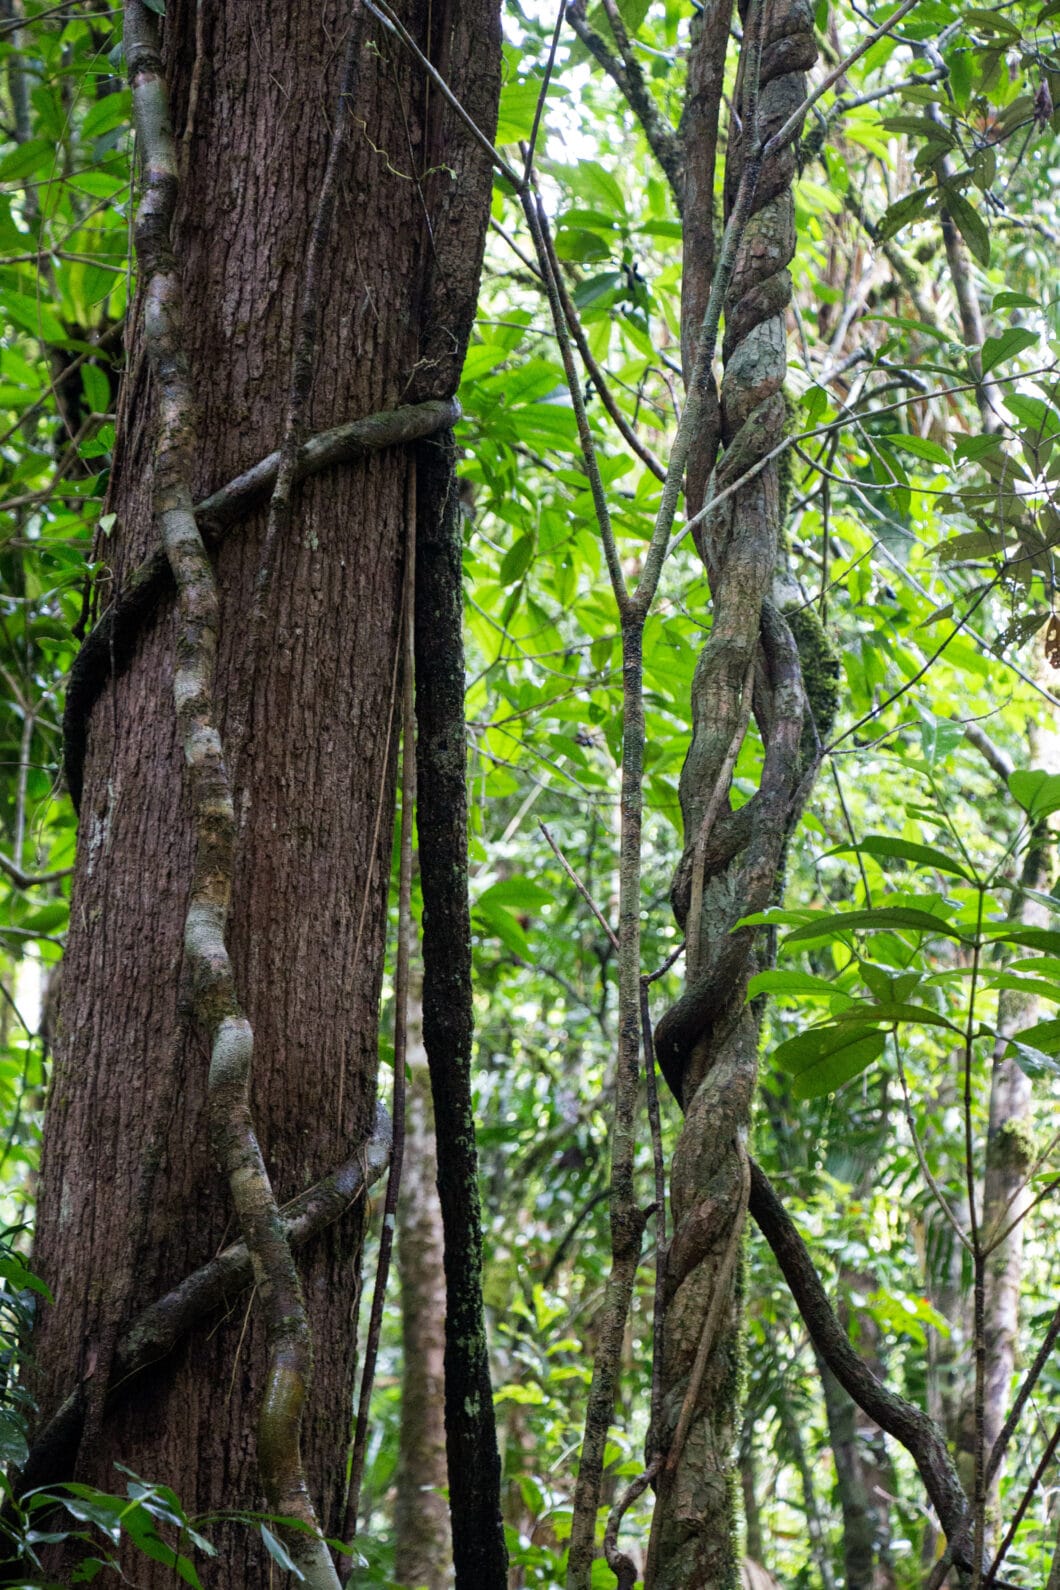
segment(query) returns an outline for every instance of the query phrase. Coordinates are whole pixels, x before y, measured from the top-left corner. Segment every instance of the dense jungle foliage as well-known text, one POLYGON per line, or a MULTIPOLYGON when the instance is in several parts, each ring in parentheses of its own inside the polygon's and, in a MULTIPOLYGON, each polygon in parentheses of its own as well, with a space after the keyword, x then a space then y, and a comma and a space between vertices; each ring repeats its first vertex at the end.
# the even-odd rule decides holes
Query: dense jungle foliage
MULTIPOLYGON (((884 1380, 940 1423, 969 1494, 981 1496, 1000 1585, 1058 1585, 1060 1365, 1046 1358, 994 1482, 983 1474, 983 1432, 1000 1426, 1059 1311, 1060 938, 1050 820, 1060 808, 1060 616, 1054 616, 1060 468, 1060 112, 1060 3, 919 1, 811 106, 798 144, 782 491, 787 600, 825 760, 785 854, 783 890, 757 918, 776 938, 776 964, 754 975, 747 997, 767 1002, 752 1147, 808 1247, 852 1343, 884 1380), (1011 1327, 994 1319, 986 1274, 1002 1255, 1016 1297, 1011 1327), (1001 1386, 983 1368, 1007 1329, 1013 1352, 1001 1386)), ((460 388, 478 1122, 491 1350, 513 1585, 562 1583, 576 1466, 609 1263, 609 1143, 615 1095, 619 785, 623 738, 621 629, 559 341, 520 199, 497 173, 478 320, 460 388)), ((31 1271, 35 1186, 78 827, 63 782, 64 684, 81 639, 111 598, 107 482, 135 269, 130 243, 135 155, 118 14, 101 3, 0 5, 0 1135, 3 1374, 0 1457, 17 1469, 34 1418, 18 1377, 28 1318, 50 1301, 31 1271)), ((651 538, 670 441, 681 406, 681 216, 659 155, 682 116, 687 55, 700 8, 685 0, 578 1, 563 15, 505 0, 505 74, 496 144, 518 170, 535 135, 537 181, 577 346, 577 376, 623 572, 635 585, 651 538)), ((788 1590, 923 1585, 945 1546, 910 1454, 843 1398, 765 1242, 749 1223, 739 1274, 746 1315, 737 1465, 746 1557, 788 1590)), ((680 517, 644 633, 644 817, 640 960, 656 1015, 677 996, 681 936, 668 899, 683 834, 678 782, 688 746, 693 673, 712 621, 708 576, 680 517)), ((114 1474, 114 1496, 68 1488, 59 1521, 38 1502, 2 1524, 33 1555, 45 1533, 81 1532, 88 1580, 113 1558, 121 1533, 194 1584, 211 1521, 186 1518, 164 1475, 114 1474)), ((357 1584, 391 1584, 403 1361, 396 1293, 387 1304, 362 1495, 357 1584)), ((655 1239, 650 1221, 623 1352, 599 1518, 642 1468, 651 1394, 655 1239)), ((818 82, 891 10, 818 0, 818 82)), ((753 718, 731 773, 734 809, 755 792, 764 748, 753 718)), ((634 1159, 640 1204, 653 1202, 653 1143, 641 1111, 634 1159)), ((681 1111, 660 1085, 661 1143, 668 1163, 681 1111)), ((379 1087, 391 1088, 393 1010, 388 980, 379 1087)), ((647 1537, 650 1489, 625 1514, 623 1538, 647 1537)), ((260 1519, 278 1566, 286 1549, 260 1519)), ((600 1556, 591 1583, 616 1582, 600 1556)))

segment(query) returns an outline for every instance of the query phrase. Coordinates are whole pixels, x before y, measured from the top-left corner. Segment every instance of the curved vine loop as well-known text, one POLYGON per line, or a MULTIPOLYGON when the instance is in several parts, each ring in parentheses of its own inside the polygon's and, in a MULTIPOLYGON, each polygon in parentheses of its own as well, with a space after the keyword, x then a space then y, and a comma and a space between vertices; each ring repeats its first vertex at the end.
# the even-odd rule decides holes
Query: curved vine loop
MULTIPOLYGON (((708 517, 698 543, 712 583, 712 629, 693 676, 693 735, 679 785, 686 842, 670 896, 689 948, 685 993, 663 1016, 655 1032, 659 1066, 686 1113, 671 1172, 674 1236, 668 1258, 661 1428, 652 1431, 652 1446, 663 1454, 646 1581, 655 1590, 714 1590, 733 1582, 733 1519, 729 1471, 735 1435, 739 1373, 739 1246, 747 1205, 747 1138, 757 1069, 760 1011, 745 999, 749 978, 770 959, 769 937, 736 923, 776 899, 787 843, 816 771, 820 744, 806 700, 798 643, 785 616, 779 468, 773 461, 708 517), (763 747, 758 791, 738 813, 731 810, 731 774, 753 711, 763 747)), ((713 475, 715 496, 781 443, 787 426, 785 313, 792 289, 787 268, 795 248, 791 143, 770 152, 768 142, 805 100, 805 73, 817 57, 809 0, 751 0, 743 7, 744 35, 725 181, 727 214, 745 207, 747 215, 726 297, 720 412, 722 455, 713 475)))
POLYGON ((259 1465, 270 1510, 303 1526, 287 1534, 291 1555, 311 1590, 340 1590, 334 1565, 319 1530, 301 1466, 300 1427, 311 1376, 311 1342, 299 1278, 251 1118, 249 1090, 253 1035, 238 1001, 225 940, 232 890, 235 826, 230 780, 217 724, 214 677, 219 618, 218 592, 210 561, 196 522, 190 487, 196 448, 194 394, 184 346, 181 276, 170 238, 178 190, 177 155, 154 16, 141 0, 124 0, 124 41, 142 169, 142 190, 135 223, 135 247, 140 270, 145 340, 157 397, 157 436, 154 459, 153 506, 178 594, 177 655, 173 691, 195 830, 195 858, 184 940, 193 1015, 210 1038, 209 1121, 215 1153, 226 1174, 254 1272, 266 1324, 269 1359, 257 1437, 259 1465))

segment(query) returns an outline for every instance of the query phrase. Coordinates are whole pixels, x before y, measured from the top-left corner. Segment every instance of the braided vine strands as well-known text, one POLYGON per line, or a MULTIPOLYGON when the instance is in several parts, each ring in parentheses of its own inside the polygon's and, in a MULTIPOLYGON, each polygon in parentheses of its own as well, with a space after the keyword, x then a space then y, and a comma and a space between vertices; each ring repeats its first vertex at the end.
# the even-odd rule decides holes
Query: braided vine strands
POLYGON ((153 506, 178 595, 177 654, 173 689, 195 833, 195 858, 184 940, 193 1016, 210 1040, 209 1117, 214 1150, 227 1176, 267 1323, 269 1361, 258 1429, 258 1458, 270 1510, 301 1521, 310 1532, 289 1532, 289 1549, 311 1590, 338 1590, 339 1580, 318 1530, 300 1463, 300 1424, 311 1373, 311 1346, 300 1283, 251 1119, 248 1090, 253 1043, 251 1028, 238 1003, 225 937, 230 908, 235 832, 231 787, 216 719, 214 676, 218 629, 218 595, 212 568, 196 523, 190 487, 195 450, 195 404, 184 346, 181 278, 170 237, 178 190, 177 159, 154 17, 140 0, 125 0, 124 39, 142 169, 142 193, 135 222, 135 244, 140 271, 144 334, 157 401, 157 438, 154 459, 153 506))
MULTIPOLYGON (((775 463, 719 506, 702 541, 713 593, 712 629, 693 682, 693 736, 680 783, 686 847, 674 881, 673 905, 687 936, 687 991, 659 1023, 656 1046, 663 1072, 687 1113, 671 1171, 674 1235, 668 1260, 661 1427, 651 1439, 663 1456, 647 1578, 654 1590, 729 1590, 738 1583, 731 1475, 740 1370, 739 1242, 748 1196, 747 1134, 757 1073, 759 1015, 746 1001, 746 985, 769 951, 750 928, 732 932, 737 920, 770 904, 777 890, 786 844, 812 773, 802 750, 805 700, 797 646, 774 600, 782 511, 775 463), (732 769, 753 710, 763 744, 759 789, 737 815, 728 799, 732 769)), ((816 57, 809 0, 768 0, 747 8, 738 88, 739 128, 731 138, 726 176, 726 206, 748 211, 727 295, 718 494, 778 444, 785 430, 785 320, 795 239, 791 183, 795 159, 789 145, 757 164, 763 146, 805 99, 805 72, 816 57)))

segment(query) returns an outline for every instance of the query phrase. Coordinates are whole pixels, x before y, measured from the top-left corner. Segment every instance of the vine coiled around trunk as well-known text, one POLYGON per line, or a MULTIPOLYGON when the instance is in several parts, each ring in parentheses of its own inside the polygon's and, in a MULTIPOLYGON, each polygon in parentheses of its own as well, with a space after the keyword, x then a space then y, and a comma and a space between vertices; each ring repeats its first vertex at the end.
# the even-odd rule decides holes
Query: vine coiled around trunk
MULTIPOLYGON (((711 578, 712 630, 695 669, 692 699, 693 735, 680 783, 686 845, 673 882, 672 903, 688 945, 685 994, 661 1018, 655 1037, 660 1067, 686 1113, 671 1173, 674 1234, 667 1262, 661 1427, 652 1431, 653 1448, 664 1454, 646 1581, 655 1590, 729 1590, 737 1581, 730 1471, 740 1376, 739 1265, 734 1259, 746 1210, 747 1140, 756 1074, 760 1012, 746 1001, 748 980, 770 954, 759 930, 735 925, 774 900, 787 842, 816 772, 817 736, 808 757, 802 749, 806 704, 798 647, 782 611, 780 489, 775 461, 723 502, 706 521, 698 543, 711 578), (729 796, 733 765, 752 712, 763 744, 759 787, 749 803, 734 813, 729 796), (711 1339, 703 1353, 704 1321, 711 1321, 711 1339)), ((727 213, 748 209, 726 297, 720 412, 722 455, 713 475, 713 494, 719 494, 780 444, 787 426, 785 313, 792 289, 787 268, 795 247, 791 145, 768 151, 769 141, 805 100, 805 72, 817 58, 809 0, 775 0, 761 8, 752 1, 744 10, 744 40, 725 181, 727 213)))

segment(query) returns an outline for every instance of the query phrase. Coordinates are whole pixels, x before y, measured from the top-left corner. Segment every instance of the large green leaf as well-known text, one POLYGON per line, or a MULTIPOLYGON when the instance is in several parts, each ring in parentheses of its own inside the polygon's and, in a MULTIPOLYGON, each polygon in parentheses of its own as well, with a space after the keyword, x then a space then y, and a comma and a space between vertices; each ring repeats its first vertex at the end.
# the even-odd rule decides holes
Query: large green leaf
POLYGON ((1008 779, 1008 786, 1015 800, 1036 822, 1060 809, 1060 775, 1052 774, 1040 769, 1021 769, 1013 772, 1008 779))
POLYGON ((945 918, 915 907, 881 907, 873 909, 816 913, 814 918, 785 936, 784 946, 826 939, 837 939, 848 933, 856 931, 880 932, 911 931, 949 937, 962 942, 966 941, 964 934, 945 918))
POLYGON ((886 1042, 886 1034, 863 1026, 830 1024, 810 1029, 780 1044, 774 1051, 773 1057, 778 1065, 793 1077, 792 1090, 795 1098, 808 1099, 829 1093, 860 1074, 880 1057, 886 1042))
POLYGON ((917 866, 924 866, 965 879, 970 882, 974 881, 964 862, 939 848, 883 835, 868 835, 855 845, 840 846, 829 854, 861 853, 880 858, 889 858, 906 860, 917 866))

